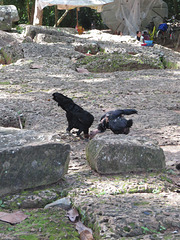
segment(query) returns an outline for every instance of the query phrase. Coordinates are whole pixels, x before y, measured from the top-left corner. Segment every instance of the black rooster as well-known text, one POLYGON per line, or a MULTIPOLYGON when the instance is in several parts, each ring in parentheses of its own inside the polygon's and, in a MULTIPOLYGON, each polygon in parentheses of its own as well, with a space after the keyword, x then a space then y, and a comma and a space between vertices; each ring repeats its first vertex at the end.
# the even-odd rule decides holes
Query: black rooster
POLYGON ((66 111, 66 115, 68 123, 68 128, 65 130, 69 132, 74 128, 78 129, 77 136, 80 136, 81 132, 84 132, 84 136, 85 138, 89 138, 89 129, 92 124, 94 120, 94 116, 90 113, 86 111, 82 108, 73 102, 73 100, 62 94, 57 92, 56 92, 52 94, 53 98, 53 100, 55 100, 62 109, 66 111))

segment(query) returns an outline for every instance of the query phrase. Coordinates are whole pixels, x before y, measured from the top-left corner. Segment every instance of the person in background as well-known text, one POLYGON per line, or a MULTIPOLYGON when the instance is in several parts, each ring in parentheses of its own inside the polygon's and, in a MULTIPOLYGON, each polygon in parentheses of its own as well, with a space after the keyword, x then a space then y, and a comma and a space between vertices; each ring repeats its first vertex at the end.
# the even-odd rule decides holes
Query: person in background
POLYGON ((147 31, 143 31, 145 32, 141 35, 144 37, 144 40, 150 40, 149 36, 147 31))
POLYGON ((113 34, 118 35, 122 36, 124 34, 120 31, 115 31, 116 32, 113 34))
POLYGON ((144 42, 144 37, 142 35, 141 31, 137 31, 136 34, 136 38, 135 36, 136 40, 137 40, 141 42, 144 42))

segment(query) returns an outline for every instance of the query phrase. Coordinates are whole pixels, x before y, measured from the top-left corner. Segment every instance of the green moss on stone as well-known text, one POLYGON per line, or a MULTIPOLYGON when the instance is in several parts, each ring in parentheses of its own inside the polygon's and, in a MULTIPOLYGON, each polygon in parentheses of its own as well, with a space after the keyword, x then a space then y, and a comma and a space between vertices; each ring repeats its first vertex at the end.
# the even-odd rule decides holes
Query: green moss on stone
POLYGON ((25 220, 19 224, 16 225, 12 227, 11 231, 8 230, 8 227, 4 233, 5 234, 7 234, 11 236, 16 236, 18 240, 19 239, 57 239, 72 239, 76 240, 79 239, 79 234, 76 230, 74 226, 75 225, 71 223, 66 216, 66 211, 65 211, 61 209, 46 209, 48 210, 42 209, 34 210, 30 211, 32 212, 24 212, 27 213, 29 217, 25 220), (33 234, 29 234, 32 230, 33 228, 33 234))
POLYGON ((131 231, 130 227, 126 226, 122 229, 126 232, 130 232, 131 231))
POLYGON ((30 235, 23 235, 19 236, 19 239, 23 239, 24 240, 24 239, 29 240, 36 240, 40 239, 36 236, 32 234, 30 235))
POLYGON ((111 54, 102 54, 95 56, 87 56, 77 61, 77 67, 82 66, 82 65, 86 68, 91 72, 107 72, 124 71, 135 70, 153 68, 162 68, 163 66, 161 62, 153 59, 153 61, 148 60, 145 56, 139 57, 128 54, 124 54, 122 55, 118 53, 115 53, 111 54))
POLYGON ((134 202, 135 207, 136 206, 140 206, 147 205, 150 203, 145 201, 143 202, 134 202))

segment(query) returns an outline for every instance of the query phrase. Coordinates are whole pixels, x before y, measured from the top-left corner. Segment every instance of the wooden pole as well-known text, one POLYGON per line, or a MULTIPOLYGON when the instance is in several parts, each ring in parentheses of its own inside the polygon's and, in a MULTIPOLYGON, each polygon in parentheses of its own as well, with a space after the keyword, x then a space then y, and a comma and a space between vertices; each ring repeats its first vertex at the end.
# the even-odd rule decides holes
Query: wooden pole
POLYGON ((55 23, 54 27, 59 26, 59 25, 65 17, 67 14, 69 10, 66 10, 62 16, 61 16, 57 22, 58 23, 55 23))
POLYGON ((57 5, 55 5, 55 25, 53 26, 57 27, 58 15, 57 5))
POLYGON ((35 0, 35 7, 33 21, 33 25, 42 25, 43 15, 43 10, 40 10, 37 6, 37 0, 35 0))
POLYGON ((77 22, 76 26, 78 29, 79 24, 78 26, 78 8, 76 8, 76 18, 77 22))

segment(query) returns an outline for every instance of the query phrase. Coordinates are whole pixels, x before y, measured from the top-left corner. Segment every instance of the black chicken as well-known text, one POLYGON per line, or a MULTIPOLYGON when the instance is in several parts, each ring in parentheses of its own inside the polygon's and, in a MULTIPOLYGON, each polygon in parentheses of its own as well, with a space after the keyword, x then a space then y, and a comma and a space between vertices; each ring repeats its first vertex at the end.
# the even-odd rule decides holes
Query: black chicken
POLYGON ((73 100, 62 94, 57 92, 56 92, 52 94, 53 96, 53 100, 55 100, 62 109, 66 111, 66 115, 68 123, 68 128, 65 130, 69 132, 74 128, 78 129, 77 136, 80 136, 81 132, 84 132, 84 136, 85 138, 89 138, 89 129, 92 124, 94 120, 94 116, 90 113, 86 111, 82 108, 73 102, 73 100))
POLYGON ((137 114, 137 111, 134 109, 126 109, 122 110, 120 109, 116 109, 118 110, 110 111, 108 112, 101 117, 100 122, 98 125, 97 129, 94 130, 90 132, 90 138, 92 139, 96 134, 101 133, 106 131, 106 129, 110 129, 114 134, 128 134, 133 123, 132 119, 128 120, 123 117, 123 115, 126 115, 137 114))

